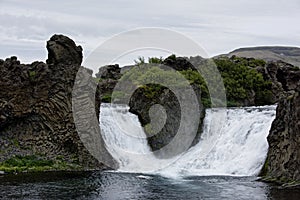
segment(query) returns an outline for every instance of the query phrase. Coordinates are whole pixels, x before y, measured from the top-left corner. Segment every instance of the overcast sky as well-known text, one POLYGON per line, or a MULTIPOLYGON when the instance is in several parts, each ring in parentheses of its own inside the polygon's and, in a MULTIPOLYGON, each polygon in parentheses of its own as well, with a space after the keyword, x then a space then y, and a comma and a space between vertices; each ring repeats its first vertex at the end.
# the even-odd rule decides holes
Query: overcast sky
POLYGON ((35 60, 45 61, 47 54, 45 46, 48 39, 55 33, 61 33, 70 37, 83 47, 85 57, 102 42, 121 32, 141 27, 161 27, 177 31, 193 39, 206 50, 209 56, 225 53, 240 47, 263 45, 277 45, 300 46, 300 0, 192 0, 188 1, 166 0, 133 0, 129 1, 115 0, 74 1, 62 0, 43 1, 39 0, 0 0, 0 58, 5 58, 15 54, 22 62, 29 63, 35 60))

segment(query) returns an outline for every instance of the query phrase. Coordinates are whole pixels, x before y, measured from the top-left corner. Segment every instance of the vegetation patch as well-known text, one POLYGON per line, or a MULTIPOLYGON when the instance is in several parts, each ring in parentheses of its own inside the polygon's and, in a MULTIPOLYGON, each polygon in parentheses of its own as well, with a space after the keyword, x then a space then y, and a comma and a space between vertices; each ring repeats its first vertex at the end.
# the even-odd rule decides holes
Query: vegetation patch
POLYGON ((266 159, 262 168, 260 172, 259 176, 263 176, 263 177, 267 175, 268 169, 268 159, 266 159))
POLYGON ((0 163, 0 171, 3 171, 7 173, 28 172, 50 171, 57 171, 74 170, 78 170, 82 168, 78 165, 73 163, 68 163, 60 159, 56 160, 52 160, 44 159, 34 155, 29 155, 31 156, 15 156, 5 161, 0 163))
MULTIPOLYGON (((231 58, 223 57, 217 58, 213 60, 222 77, 227 98, 227 105, 228 107, 248 105, 264 105, 273 104, 272 97, 272 83, 264 78, 262 74, 258 72, 255 68, 261 66, 265 66, 265 61, 257 59, 240 58, 235 56, 231 58)), ((198 71, 194 69, 181 70, 177 71, 171 70, 162 65, 163 59, 161 58, 148 58, 148 62, 152 65, 145 65, 147 61, 142 57, 140 57, 135 61, 137 66, 123 75, 121 79, 133 82, 138 87, 143 87, 147 97, 150 98, 155 97, 157 93, 162 91, 162 86, 171 87, 183 87, 187 85, 186 80, 188 80, 188 84, 197 87, 201 89, 201 101, 205 107, 211 107, 210 91, 208 89, 206 81, 198 71), (157 84, 148 84, 156 82, 161 83, 161 85, 157 84)), ((209 67, 212 63, 208 61, 205 61, 201 64, 206 65, 205 69, 207 74, 206 78, 211 79, 210 82, 216 80, 208 75, 215 74, 209 71, 214 69, 209 67)), ((176 63, 176 56, 173 55, 167 58, 168 60, 173 59, 176 63)), ((218 94, 218 88, 209 88, 215 90, 213 94, 218 94)))

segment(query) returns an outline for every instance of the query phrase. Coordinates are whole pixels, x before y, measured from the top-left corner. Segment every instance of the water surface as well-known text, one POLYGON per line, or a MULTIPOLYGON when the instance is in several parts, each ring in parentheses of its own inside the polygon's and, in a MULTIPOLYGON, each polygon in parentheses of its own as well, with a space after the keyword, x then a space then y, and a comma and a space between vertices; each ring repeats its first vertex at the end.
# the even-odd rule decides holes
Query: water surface
POLYGON ((266 199, 287 200, 300 199, 300 189, 281 189, 280 187, 257 181, 257 177, 240 177, 218 176, 187 177, 183 179, 173 179, 167 178, 157 175, 150 175, 130 173, 108 172, 58 173, 40 173, 0 176, 0 195, 1 199, 106 199, 111 200, 120 199, 240 199, 266 199))

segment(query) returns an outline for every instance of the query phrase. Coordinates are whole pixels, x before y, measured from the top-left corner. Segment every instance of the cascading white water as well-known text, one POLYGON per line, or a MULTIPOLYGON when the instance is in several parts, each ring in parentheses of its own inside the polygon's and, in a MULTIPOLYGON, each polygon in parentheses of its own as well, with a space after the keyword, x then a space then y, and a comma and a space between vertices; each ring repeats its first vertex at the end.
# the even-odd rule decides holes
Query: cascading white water
POLYGON ((145 172, 151 170, 151 162, 156 159, 152 153, 148 145, 146 137, 142 127, 141 126, 137 116, 129 112, 129 107, 124 105, 110 104, 106 104, 102 103, 100 111, 100 123, 101 133, 105 142, 106 146, 108 150, 112 155, 119 163, 119 171, 134 172, 145 172), (147 155, 145 159, 145 155, 147 155))
POLYGON ((129 112, 127 106, 121 105, 101 104, 100 121, 101 132, 108 149, 111 154, 120 164, 120 171, 137 172, 150 172, 175 177, 179 176, 210 175, 231 175, 246 176, 255 175, 260 171, 266 156, 268 148, 267 137, 271 124, 275 117, 276 106, 270 106, 227 109, 226 121, 220 132, 213 131, 212 122, 222 109, 207 109, 203 130, 199 143, 187 151, 176 158, 168 160, 157 159, 151 152, 146 140, 145 135, 137 117, 129 112), (159 166, 164 166, 161 170, 159 166))
POLYGON ((249 176, 258 174, 262 167, 267 154, 268 146, 266 138, 269 132, 271 124, 275 117, 276 106, 265 106, 263 107, 235 108, 227 109, 227 118, 224 126, 219 134, 210 131, 210 125, 213 119, 212 116, 212 112, 218 112, 218 110, 207 110, 204 122, 204 131, 198 144, 193 147, 187 152, 175 163, 163 170, 163 172, 173 176, 182 175, 182 176, 205 175, 228 175, 249 176))

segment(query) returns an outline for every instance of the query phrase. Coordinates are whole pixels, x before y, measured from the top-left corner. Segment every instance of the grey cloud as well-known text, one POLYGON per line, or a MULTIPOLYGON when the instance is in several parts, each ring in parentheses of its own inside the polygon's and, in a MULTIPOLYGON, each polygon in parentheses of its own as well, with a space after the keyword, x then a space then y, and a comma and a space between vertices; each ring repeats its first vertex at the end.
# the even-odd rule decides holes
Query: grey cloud
POLYGON ((53 33, 62 33, 69 36, 84 47, 86 56, 100 43, 117 33, 139 27, 163 27, 182 32, 204 46, 210 55, 226 52, 237 47, 245 46, 281 44, 300 46, 300 28, 297 24, 300 18, 300 4, 298 0, 285 1, 281 0, 246 0, 237 1, 233 0, 193 0, 189 1, 169 0, 160 1, 136 0, 127 1, 119 0, 67 1, 55 0, 49 1, 29 0, 25 1, 17 0, 1 0, 0 5, 0 57, 5 57, 14 51, 26 60, 45 59, 45 42, 53 33), (40 48, 40 53, 36 50, 40 48))

